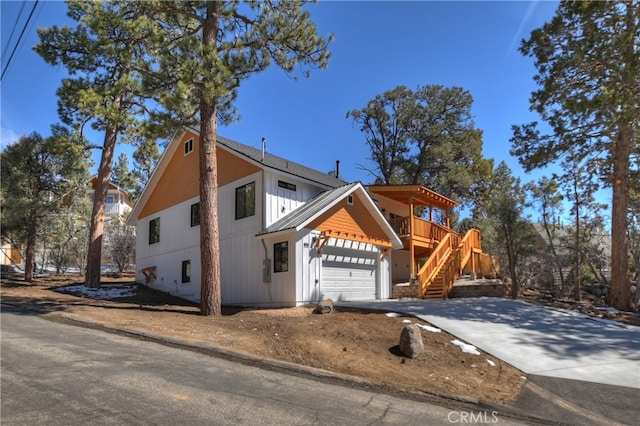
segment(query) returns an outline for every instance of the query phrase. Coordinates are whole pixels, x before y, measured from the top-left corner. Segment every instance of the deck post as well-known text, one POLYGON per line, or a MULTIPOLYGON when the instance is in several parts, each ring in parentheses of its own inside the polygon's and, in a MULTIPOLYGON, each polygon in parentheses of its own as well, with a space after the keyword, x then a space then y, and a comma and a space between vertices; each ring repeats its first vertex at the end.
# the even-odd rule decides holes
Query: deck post
POLYGON ((471 258, 471 278, 472 280, 476 280, 477 279, 476 268, 476 264, 475 257, 476 259, 476 254, 473 250, 473 248, 472 247, 471 258))
POLYGON ((413 222, 413 213, 414 209, 413 200, 413 195, 409 194, 409 227, 410 249, 410 280, 412 284, 415 283, 416 278, 415 263, 414 255, 415 253, 414 247, 413 222))

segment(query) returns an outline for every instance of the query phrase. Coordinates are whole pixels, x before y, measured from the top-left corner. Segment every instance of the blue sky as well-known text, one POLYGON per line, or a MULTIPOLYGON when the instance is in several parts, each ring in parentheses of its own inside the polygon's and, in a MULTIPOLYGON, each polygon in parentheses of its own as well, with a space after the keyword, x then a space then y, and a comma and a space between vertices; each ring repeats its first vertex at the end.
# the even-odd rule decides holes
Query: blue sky
MULTIPOLYGON (((242 118, 239 122, 219 129, 221 135, 258 148, 262 137, 266 138, 269 152, 323 171, 333 170, 336 160, 340 160, 341 177, 349 181, 371 182, 371 175, 357 168, 359 164, 372 168, 363 135, 346 116, 347 111, 363 107, 376 95, 400 85, 415 89, 418 85, 437 84, 463 87, 475 98, 472 110, 476 127, 483 130, 484 155, 499 162, 504 160, 524 182, 542 174, 525 175, 515 158, 509 156, 509 141, 512 125, 538 120, 537 114, 529 112, 529 95, 535 88, 533 59, 524 57, 517 51, 520 41, 553 16, 558 2, 498 1, 448 2, 348 2, 326 1, 310 7, 312 17, 322 35, 333 33, 336 39, 330 46, 332 54, 328 69, 313 71, 311 78, 295 80, 275 67, 253 76, 242 85, 236 105, 242 118)), ((71 23, 65 14, 66 4, 56 1, 40 1, 21 43, 2 81, 1 92, 1 144, 3 148, 21 136, 36 131, 47 137, 50 133, 50 125, 58 121, 55 93, 66 70, 47 65, 31 48, 38 42, 37 28, 71 23)), ((9 49, 6 44, 23 3, 1 0, 2 67, 4 71, 12 48, 34 3, 26 3, 9 49)), ((102 144, 102 134, 87 133, 93 143, 102 144)), ((130 154, 134 148, 122 145, 118 151, 130 154)))

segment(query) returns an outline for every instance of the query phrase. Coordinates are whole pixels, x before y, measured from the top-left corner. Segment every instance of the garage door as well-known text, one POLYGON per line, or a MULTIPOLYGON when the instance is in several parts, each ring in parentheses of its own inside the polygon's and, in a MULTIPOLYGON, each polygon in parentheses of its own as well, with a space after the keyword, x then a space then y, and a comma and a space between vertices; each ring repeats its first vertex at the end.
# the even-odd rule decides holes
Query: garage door
POLYGON ((377 253, 373 252, 357 250, 328 246, 322 250, 322 268, 321 289, 323 298, 330 298, 335 301, 342 300, 371 300, 376 298, 376 263, 377 253))

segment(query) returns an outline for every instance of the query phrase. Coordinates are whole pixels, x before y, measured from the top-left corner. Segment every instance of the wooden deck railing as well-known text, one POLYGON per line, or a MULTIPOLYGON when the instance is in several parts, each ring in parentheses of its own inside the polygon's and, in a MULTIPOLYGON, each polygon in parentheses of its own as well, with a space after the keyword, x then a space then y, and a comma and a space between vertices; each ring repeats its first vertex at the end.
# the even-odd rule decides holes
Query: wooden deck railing
POLYGON ((435 243, 437 243, 443 240, 445 236, 451 234, 452 238, 453 238, 452 243, 455 248, 459 243, 460 236, 451 229, 439 224, 417 217, 413 217, 410 222, 411 217, 398 217, 396 218, 390 219, 389 223, 396 233, 401 237, 410 237, 431 240, 435 243))
POLYGON ((481 249, 481 239, 480 232, 475 229, 470 229, 464 236, 459 244, 461 255, 459 266, 461 272, 468 262, 475 249, 481 249))
POLYGON ((458 245, 453 244, 454 239, 459 239, 459 235, 454 232, 448 233, 440 242, 434 250, 427 261, 418 272, 418 281, 420 288, 419 296, 424 298, 429 287, 440 273, 444 281, 443 294, 444 298, 450 291, 455 281, 461 274, 463 269, 473 254, 475 249, 481 249, 480 232, 474 229, 470 229, 464 236, 458 245))

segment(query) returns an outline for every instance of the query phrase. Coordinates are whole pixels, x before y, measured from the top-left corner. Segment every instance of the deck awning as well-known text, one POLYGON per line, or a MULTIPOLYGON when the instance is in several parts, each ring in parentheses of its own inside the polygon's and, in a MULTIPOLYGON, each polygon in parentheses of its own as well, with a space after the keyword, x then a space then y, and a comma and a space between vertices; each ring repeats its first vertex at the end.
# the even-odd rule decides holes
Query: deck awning
POLYGON ((372 185, 367 187, 371 194, 378 194, 398 202, 405 204, 409 204, 409 199, 415 207, 416 206, 432 207, 441 210, 446 211, 459 205, 460 204, 421 185, 372 185))

